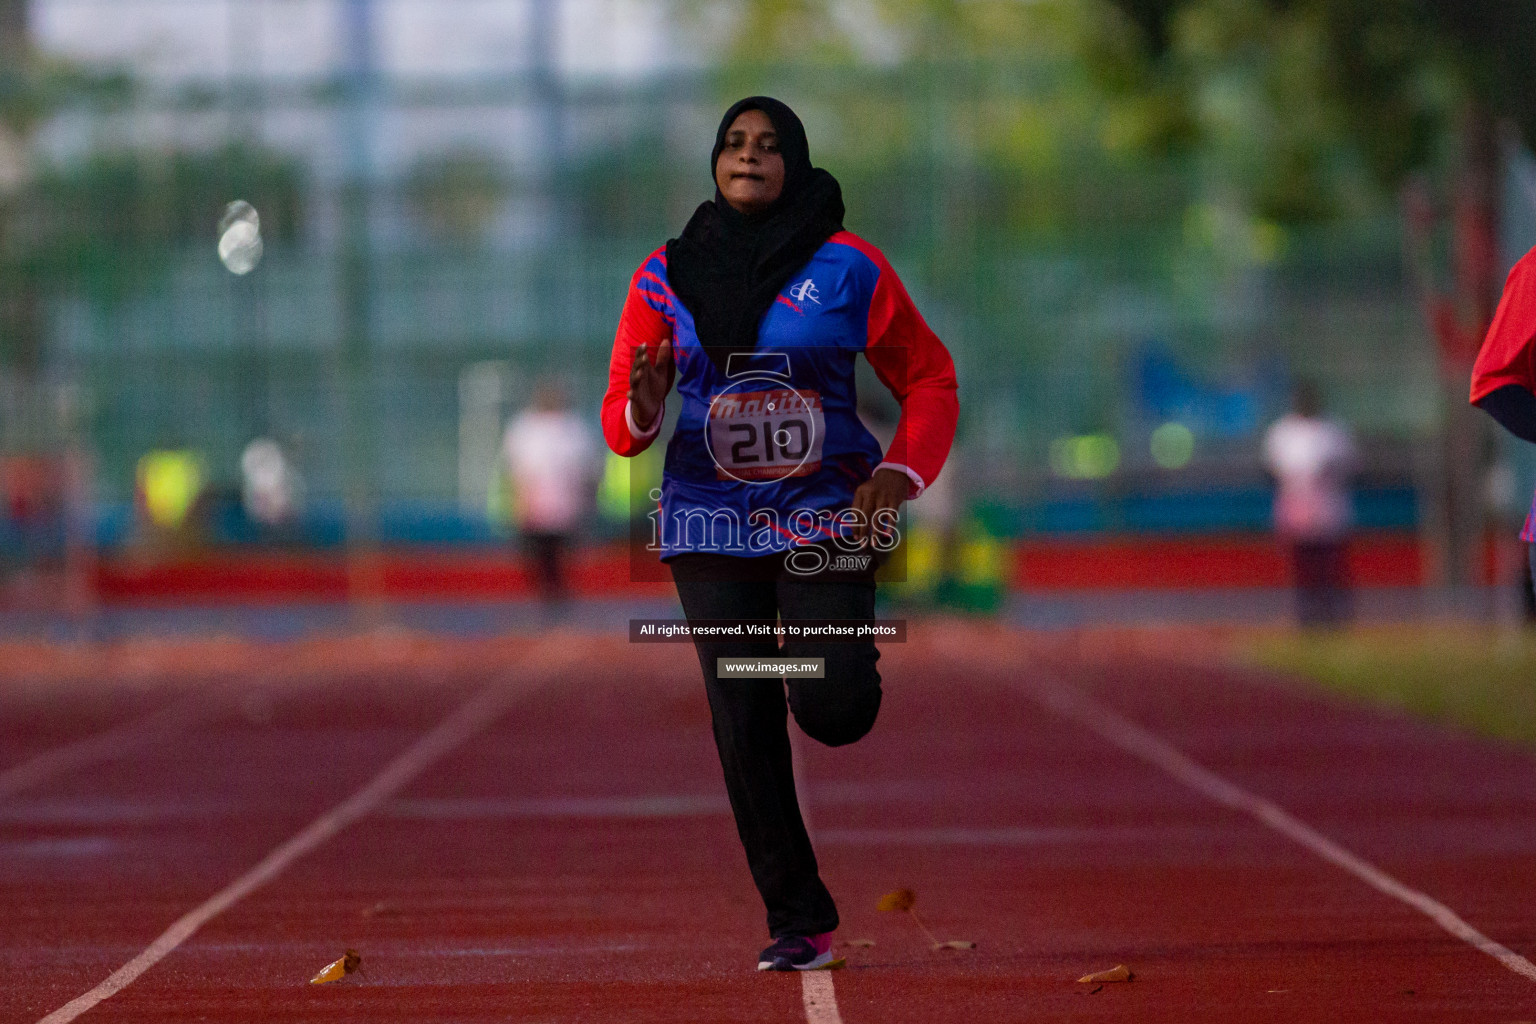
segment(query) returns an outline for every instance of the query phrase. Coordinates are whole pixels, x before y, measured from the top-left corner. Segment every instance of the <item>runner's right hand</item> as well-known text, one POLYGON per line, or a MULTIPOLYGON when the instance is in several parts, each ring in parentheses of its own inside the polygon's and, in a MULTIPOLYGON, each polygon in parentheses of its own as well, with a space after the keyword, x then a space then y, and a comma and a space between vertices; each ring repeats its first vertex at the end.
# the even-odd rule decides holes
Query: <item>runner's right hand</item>
POLYGON ((648 428, 654 424, 664 400, 672 385, 674 366, 670 339, 655 345, 654 355, 648 342, 636 348, 631 368, 628 397, 631 403, 633 417, 637 427, 648 428))

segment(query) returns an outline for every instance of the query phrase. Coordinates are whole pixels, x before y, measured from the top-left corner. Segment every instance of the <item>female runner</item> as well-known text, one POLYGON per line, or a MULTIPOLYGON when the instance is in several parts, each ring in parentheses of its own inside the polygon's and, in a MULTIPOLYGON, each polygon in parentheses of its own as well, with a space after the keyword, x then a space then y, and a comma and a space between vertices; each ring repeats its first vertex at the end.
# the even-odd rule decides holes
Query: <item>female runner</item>
MULTIPOLYGON (((934 481, 951 447, 958 414, 954 365, 879 250, 841 227, 844 208, 837 180, 810 163, 803 125, 786 104, 753 96, 731 106, 720 123, 711 158, 716 197, 700 206, 679 236, 649 256, 634 275, 618 328, 601 416, 605 440, 621 456, 636 456, 657 438, 675 377, 682 406, 668 449, 653 529, 689 622, 870 621, 874 618, 876 554, 891 547, 895 509, 934 481), (903 409, 895 439, 885 452, 856 416, 854 359, 861 352, 903 409)), ((829 964, 838 911, 821 878, 797 802, 787 727, 784 677, 721 676, 720 659, 823 658, 824 678, 789 678, 787 706, 806 735, 833 747, 854 742, 871 730, 882 698, 875 643, 819 640, 695 637, 727 790, 750 870, 767 910, 771 945, 759 955, 759 970, 809 970, 829 964)))

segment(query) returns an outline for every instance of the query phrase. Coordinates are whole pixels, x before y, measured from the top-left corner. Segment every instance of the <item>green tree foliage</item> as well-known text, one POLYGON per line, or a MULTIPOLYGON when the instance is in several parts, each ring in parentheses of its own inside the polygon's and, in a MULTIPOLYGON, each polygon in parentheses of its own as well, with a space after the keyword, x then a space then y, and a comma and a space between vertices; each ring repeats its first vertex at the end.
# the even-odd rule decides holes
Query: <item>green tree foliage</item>
MULTIPOLYGON (((1368 127, 1421 108, 1427 98, 1424 71, 1449 72, 1491 109, 1517 123, 1527 144, 1536 146, 1536 65, 1529 59, 1536 48, 1536 4, 1506 0, 1269 0, 1267 7, 1281 15, 1300 10, 1325 21, 1338 78, 1346 99, 1368 127)), ((1172 25, 1191 0, 1113 0, 1141 29, 1152 51, 1161 56, 1171 45, 1172 25)), ((1416 120, 1411 115, 1395 122, 1399 128, 1416 120)))
POLYGON ((496 156, 471 149, 460 149, 420 159, 409 171, 403 184, 404 195, 413 211, 435 239, 455 244, 478 243, 512 190, 510 172, 496 156))
POLYGON ((1261 0, 1194 0, 1176 11, 1168 27, 1168 46, 1158 64, 1173 82, 1194 126, 1193 148, 1210 172, 1262 218, 1282 223, 1305 223, 1367 213, 1390 195, 1391 180, 1426 156, 1425 120, 1445 112, 1424 109, 1427 103, 1396 108, 1395 98, 1371 91, 1376 108, 1371 117, 1354 117, 1345 87, 1347 62, 1339 60, 1328 16, 1317 8, 1296 5, 1280 11, 1261 0))
POLYGON ((32 370, 40 362, 42 343, 42 314, 36 279, 40 227, 43 222, 32 185, 31 133, 50 113, 74 99, 85 98, 110 108, 130 96, 131 82, 117 70, 94 71, 39 55, 29 44, 27 5, 19 0, 0 0, 0 362, 32 370))
POLYGON ((881 158, 893 147, 938 143, 983 167, 1014 169, 1028 176, 1028 198, 1004 214, 1019 229, 1079 224, 1087 211, 1073 208, 1075 197, 1093 193, 1107 221, 1122 222, 1140 203, 1103 202, 1112 189, 1090 187, 1095 178, 1134 166, 1153 175, 1158 162, 1185 161, 1199 165, 1203 192, 1270 222, 1299 224, 1359 216, 1386 207, 1405 174, 1441 158, 1451 122, 1470 80, 1465 49, 1448 42, 1422 0, 886 0, 828 5, 792 0, 755 0, 736 6, 727 63, 741 83, 763 80, 765 66, 776 61, 886 67, 895 79, 927 67, 957 86, 967 77, 990 78, 976 107, 936 129, 924 126, 926 111, 891 94, 838 98, 840 158, 881 158))
POLYGON ((1165 203, 1146 203, 1147 193, 1167 186, 1166 176, 1145 167, 1147 153, 1161 157, 1179 152, 1192 126, 1146 54, 1135 25, 1114 6, 1098 0, 872 0, 859 4, 811 4, 790 0, 762 0, 737 6, 722 76, 728 94, 777 88, 808 117, 820 159, 839 170, 856 220, 887 239, 1003 236, 1024 232, 1050 234, 1169 218, 1165 203))
POLYGON ((167 255, 186 244, 214 246, 216 221, 232 196, 251 202, 261 214, 263 235, 270 242, 294 239, 302 219, 303 177, 298 161, 293 157, 237 144, 220 150, 164 153, 121 151, 95 154, 82 162, 43 169, 28 186, 29 201, 17 226, 27 242, 14 256, 18 269, 37 284, 84 282, 95 288, 113 290, 142 280, 144 274, 156 272, 167 255))
POLYGON ((1523 0, 1421 0, 1436 28, 1444 31, 1456 41, 1460 63, 1474 88, 1492 110, 1516 123, 1527 146, 1536 149, 1536 63, 1531 59, 1536 50, 1536 6, 1523 0))
POLYGON ((1453 121, 1466 96, 1466 76, 1454 50, 1426 20, 1414 0, 1182 0, 1176 3, 1140 5, 1143 21, 1151 7, 1162 6, 1159 27, 1146 38, 1161 45, 1154 57, 1165 75, 1173 79, 1200 128, 1196 142, 1202 152, 1222 159, 1234 179, 1263 214, 1287 222, 1324 220, 1352 214, 1390 197, 1407 174, 1443 162, 1453 121))

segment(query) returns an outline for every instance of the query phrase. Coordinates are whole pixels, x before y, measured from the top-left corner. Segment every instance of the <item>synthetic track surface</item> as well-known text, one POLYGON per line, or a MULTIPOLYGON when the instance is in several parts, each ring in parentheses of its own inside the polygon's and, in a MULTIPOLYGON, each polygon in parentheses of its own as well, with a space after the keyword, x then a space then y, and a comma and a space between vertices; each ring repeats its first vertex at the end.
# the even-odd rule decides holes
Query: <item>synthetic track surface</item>
MULTIPOLYGON (((195 657, 115 678, 96 671, 0 684, 0 774, 149 716, 150 735, 0 796, 0 1024, 34 1023, 103 981, 177 921, 363 786, 490 682, 507 679, 509 709, 364 816, 213 919, 132 984, 83 1015, 85 1021, 805 1021, 801 979, 750 970, 766 936, 726 807, 692 650, 571 635, 473 644, 383 638, 245 652, 215 672, 195 657), (350 945, 362 952, 365 977, 313 988, 306 979, 350 945), (579 652, 579 665, 542 681, 549 648, 579 652)), ((1174 661, 1096 637, 1050 640, 961 625, 930 624, 885 652, 886 702, 874 733, 852 748, 799 747, 823 870, 844 914, 839 937, 874 939, 830 978, 846 1024, 951 1021, 1511 1021, 1536 1019, 1536 984, 1254 818, 1218 803, 1036 699, 1048 679, 1154 734, 1221 778, 1274 804, 1405 885, 1436 899, 1515 954, 1536 955, 1536 759, 1524 752, 1313 696, 1282 682, 1187 658, 1174 661), (873 910, 879 895, 900 885, 917 890, 919 911, 938 937, 977 941, 976 951, 934 953, 909 919, 873 910), (1123 962, 1138 979, 1091 994, 1075 977, 1123 962)))

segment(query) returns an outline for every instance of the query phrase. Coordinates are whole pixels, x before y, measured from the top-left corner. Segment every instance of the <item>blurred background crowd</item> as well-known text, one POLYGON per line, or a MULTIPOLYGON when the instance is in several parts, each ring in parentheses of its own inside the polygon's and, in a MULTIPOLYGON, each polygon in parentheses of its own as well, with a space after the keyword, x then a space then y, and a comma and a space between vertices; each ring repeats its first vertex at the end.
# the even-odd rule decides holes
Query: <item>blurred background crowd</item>
MULTIPOLYGON (((1509 265, 1536 242, 1536 7, 1489 0, 0 0, 0 606, 67 609, 152 597, 338 597, 460 589, 484 597, 549 577, 547 535, 563 536, 577 589, 623 588, 600 568, 661 471, 658 459, 569 454, 592 499, 557 530, 530 521, 528 439, 508 426, 520 412, 572 410, 594 423, 628 276, 711 192, 706 156, 720 110, 749 92, 782 96, 806 120, 814 160, 842 180, 850 227, 884 249, 958 363, 963 420, 945 486, 914 503, 909 595, 986 609, 1014 591, 1276 586, 1293 578, 1275 547, 1277 443, 1265 435, 1303 396, 1341 429, 1342 533, 1354 537, 1326 579, 1406 589, 1517 588, 1524 557, 1515 538, 1536 479, 1536 459, 1466 406, 1467 374, 1509 265), (241 275, 219 260, 217 224, 236 199, 260 211, 261 262, 241 275), (447 551, 507 571, 501 577, 408 568, 447 551)), ((893 418, 873 387, 868 416, 893 418)))

